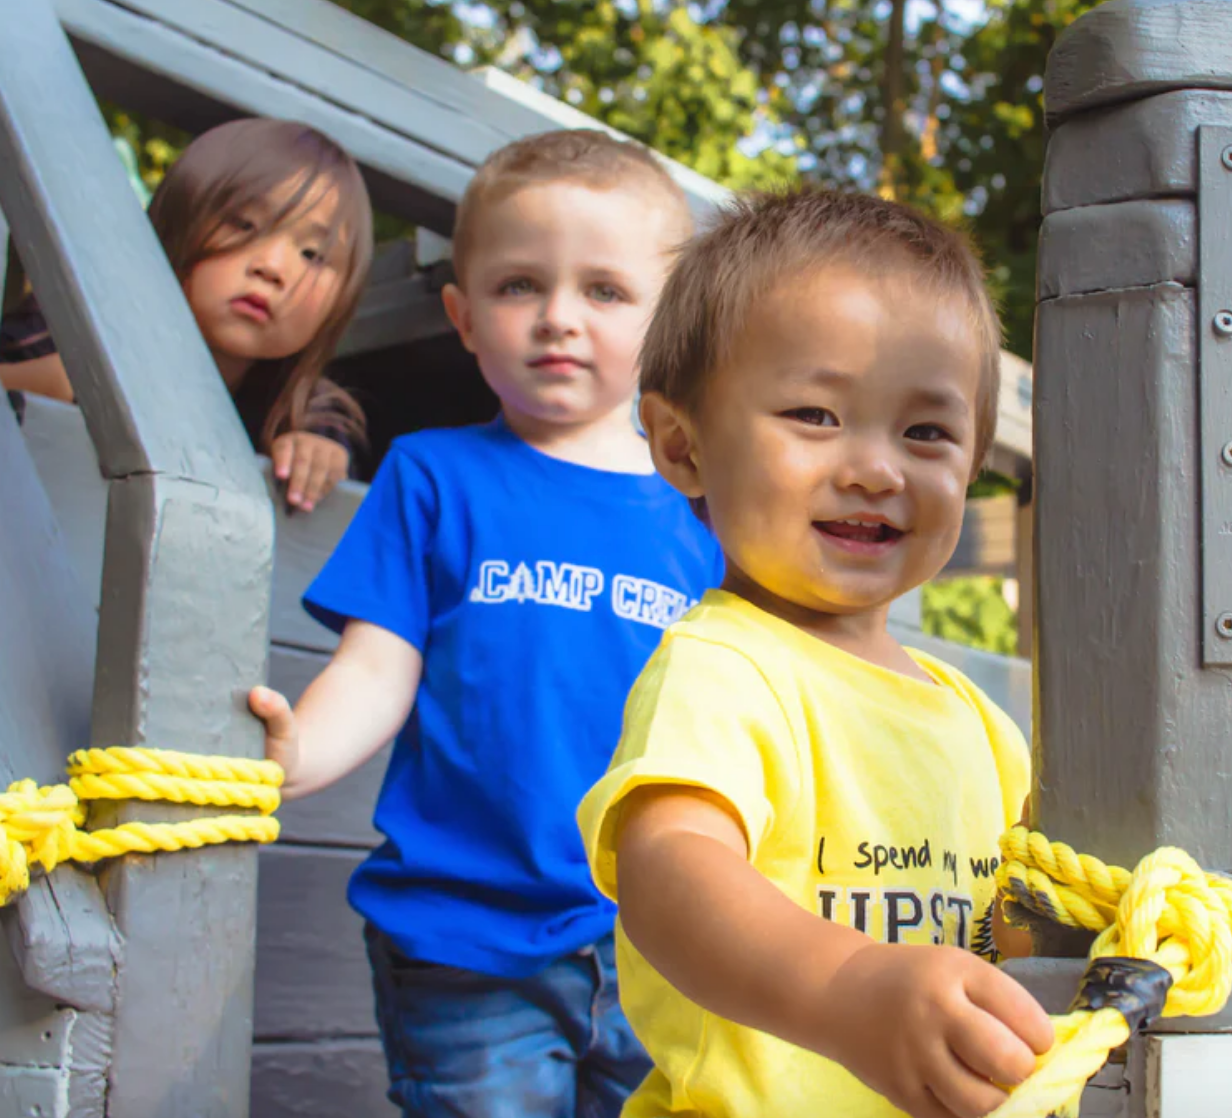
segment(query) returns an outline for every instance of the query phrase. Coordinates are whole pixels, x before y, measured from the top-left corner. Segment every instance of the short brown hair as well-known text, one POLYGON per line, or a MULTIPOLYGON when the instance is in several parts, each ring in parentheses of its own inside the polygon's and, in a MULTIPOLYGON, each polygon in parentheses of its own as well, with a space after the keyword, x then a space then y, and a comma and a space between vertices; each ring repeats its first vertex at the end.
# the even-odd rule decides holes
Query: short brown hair
POLYGON ((722 209, 714 225, 684 250, 666 282, 642 348, 640 391, 659 393, 672 402, 690 409, 699 403, 707 376, 724 360, 745 323, 750 307, 788 277, 837 262, 880 273, 901 268, 944 290, 953 291, 968 300, 981 352, 981 387, 977 403, 975 470, 981 467, 995 434, 1000 376, 1001 328, 979 260, 966 236, 905 205, 862 194, 803 188, 783 192, 751 194, 733 201, 722 209))
POLYGON ((464 264, 473 249, 476 221, 484 205, 490 205, 531 184, 561 181, 572 181, 604 190, 636 184, 656 189, 670 208, 679 230, 680 243, 692 234, 692 220, 685 194, 653 153, 635 140, 621 140, 594 128, 551 131, 527 136, 502 147, 488 157, 473 176, 456 211, 452 247, 454 271, 460 285, 463 281, 464 264))
POLYGON ((273 401, 263 424, 258 449, 267 454, 274 439, 285 432, 303 430, 313 422, 336 428, 358 444, 365 442, 366 426, 362 409, 349 393, 322 375, 357 306, 365 284, 373 253, 372 213, 367 191, 356 163, 344 149, 324 134, 302 123, 264 118, 245 118, 219 125, 195 138, 169 170, 151 200, 148 214, 176 276, 183 284, 198 263, 265 234, 303 206, 312 205, 332 189, 339 200, 327 241, 341 243, 340 289, 332 310, 305 349, 284 359, 259 362, 248 376, 267 384, 273 401), (228 229, 228 221, 243 212, 254 215, 269 194, 288 182, 295 186, 290 198, 263 225, 238 236, 228 229))

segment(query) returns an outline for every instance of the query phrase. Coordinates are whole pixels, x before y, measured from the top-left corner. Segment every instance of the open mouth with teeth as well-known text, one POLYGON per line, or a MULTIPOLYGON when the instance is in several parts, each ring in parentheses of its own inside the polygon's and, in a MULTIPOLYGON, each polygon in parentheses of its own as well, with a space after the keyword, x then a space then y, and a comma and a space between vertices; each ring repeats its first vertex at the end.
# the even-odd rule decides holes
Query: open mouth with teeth
POLYGON ((824 533, 838 539, 856 543, 873 544, 894 543, 903 536, 904 532, 887 524, 849 519, 817 522, 815 526, 824 533))

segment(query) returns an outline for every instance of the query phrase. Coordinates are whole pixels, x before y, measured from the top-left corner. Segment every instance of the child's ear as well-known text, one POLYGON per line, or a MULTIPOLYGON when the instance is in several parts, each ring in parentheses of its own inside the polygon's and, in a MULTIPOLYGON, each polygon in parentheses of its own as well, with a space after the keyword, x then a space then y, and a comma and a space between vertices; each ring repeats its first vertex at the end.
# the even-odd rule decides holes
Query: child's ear
POLYGON ((442 298, 446 314, 457 331, 464 347, 474 354, 473 331, 469 301, 465 293, 457 284, 449 283, 442 290, 442 298))
POLYGON ((695 428, 691 419, 684 409, 670 402, 659 393, 651 392, 640 397, 639 413, 656 469, 673 487, 692 500, 705 495, 697 460, 695 428))

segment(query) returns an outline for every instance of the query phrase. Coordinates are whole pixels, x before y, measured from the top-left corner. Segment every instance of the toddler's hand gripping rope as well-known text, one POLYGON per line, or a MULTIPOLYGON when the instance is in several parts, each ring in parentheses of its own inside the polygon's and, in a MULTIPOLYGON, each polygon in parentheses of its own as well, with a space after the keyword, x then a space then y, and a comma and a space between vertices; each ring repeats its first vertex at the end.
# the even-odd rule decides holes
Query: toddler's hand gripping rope
POLYGON ((1051 843, 1042 835, 1017 826, 1002 837, 998 887, 1010 900, 1057 923, 1098 932, 1083 988, 1068 1014, 1053 1018, 1057 1042, 1037 1063, 1036 1069, 989 1118, 1076 1118, 1084 1085, 1136 1028, 1157 1016, 1199 1016, 1219 1012, 1232 992, 1232 881, 1204 872, 1185 851, 1164 847, 1143 858, 1132 873, 1077 853, 1063 843, 1051 843))
POLYGON ((0 797, 0 907, 28 888, 31 868, 38 866, 48 873, 64 860, 91 863, 125 854, 180 850, 227 842, 273 842, 280 829, 272 814, 279 805, 283 772, 275 762, 204 756, 143 748, 116 747, 76 751, 68 758, 69 783, 40 787, 32 780, 16 781, 0 797), (103 799, 162 801, 208 806, 254 809, 259 815, 223 815, 173 823, 128 823, 102 830, 84 831, 87 803, 103 799))

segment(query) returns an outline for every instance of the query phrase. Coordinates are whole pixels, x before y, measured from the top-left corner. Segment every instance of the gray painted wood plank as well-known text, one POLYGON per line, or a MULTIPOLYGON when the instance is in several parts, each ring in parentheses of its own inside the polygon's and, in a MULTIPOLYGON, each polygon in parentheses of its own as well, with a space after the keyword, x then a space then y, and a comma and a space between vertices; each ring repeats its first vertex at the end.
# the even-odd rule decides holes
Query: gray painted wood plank
POLYGON ((403 345, 450 333, 453 329, 444 308, 439 290, 428 275, 417 275, 369 285, 345 334, 338 345, 336 356, 343 357, 389 347, 403 345))
POLYGON ((243 432, 165 256, 131 188, 79 66, 47 0, 24 4, 4 0, 0 18, 5 30, 5 64, 0 70, 0 203, 11 226, 10 232, 59 344, 106 477, 162 471, 256 496, 259 482, 243 432))
POLYGON ((1196 283, 1197 267, 1196 208, 1191 200, 1131 200, 1109 205, 1087 206, 1046 216, 1040 234, 1037 289, 1039 299, 1170 282, 1192 287, 1196 283))
POLYGON ((1049 57, 1044 85, 1048 119, 1054 124, 1071 115, 1106 104, 1145 97, 1180 88, 1203 89, 1232 89, 1232 25, 1226 0, 1108 0, 1075 21, 1059 38, 1049 57))
POLYGON ((1080 206, 1111 203, 1134 198, 1193 197, 1197 185, 1196 132, 1200 124, 1232 125, 1232 93, 1185 90, 1166 94, 1075 116, 1051 133, 1045 165, 1065 168, 1063 173, 1045 173, 1042 197, 1044 214, 1080 206))
POLYGON ((103 0, 56 0, 58 13, 77 44, 82 65, 99 95, 193 131, 239 115, 254 114, 296 119, 320 129, 343 145, 364 168, 374 206, 444 233, 451 229, 455 204, 472 172, 469 166, 376 123, 344 105, 337 104, 229 56, 224 51, 103 0))
POLYGON ((384 78, 416 91, 429 101, 441 104, 447 114, 460 114, 500 136, 498 144, 551 127, 541 115, 507 98, 494 94, 466 72, 365 21, 328 0, 228 0, 233 6, 252 12, 384 78))
POLYGON ((1232 775, 1226 763, 1228 672, 1199 670, 1197 429, 1193 292, 1176 284, 1049 300, 1039 307, 1036 378, 1037 496, 1037 729, 1040 764, 1035 805, 1039 824, 1050 836, 1124 866, 1159 845, 1180 845, 1211 869, 1232 869, 1232 775))
MULTIPOLYGON (((46 784, 62 780, 67 753, 90 742, 90 707, 97 628, 93 607, 69 559, 56 520, 10 408, 0 398, 0 525, 21 527, 0 532, 0 700, 0 788, 25 777, 46 784)), ((36 879, 29 892, 4 914, 4 929, 27 984, 75 1005, 105 1007, 113 1004, 115 967, 119 952, 110 919, 94 879, 67 866, 54 878, 36 879)))
POLYGON ((52 508, 80 584, 87 594, 93 611, 97 611, 100 598, 107 495, 107 483, 101 474, 96 453, 90 439, 81 410, 73 405, 28 393, 22 427, 22 434, 52 508))
MULTIPOLYGON (((278 813, 281 826, 281 842, 370 848, 381 839, 372 825, 373 808, 388 764, 390 750, 387 746, 365 765, 340 781, 315 795, 283 804, 278 813)), ((270 652, 270 686, 282 692, 294 703, 309 683, 328 663, 328 654, 287 648, 275 645, 270 652)))
POLYGON ((307 11, 303 0, 296 5, 302 14, 282 25, 226 0, 124 0, 124 6, 205 44, 224 50, 236 59, 360 115, 381 126, 473 166, 506 141, 507 135, 487 122, 482 112, 467 111, 449 99, 446 90, 459 87, 466 76, 406 43, 400 53, 414 62, 411 82, 392 80, 376 68, 359 64, 338 49, 325 46, 295 31, 307 11))
POLYGON ((338 1118, 343 1115, 367 1118, 395 1118, 398 1112, 385 1097, 388 1075, 380 1043, 373 1039, 348 1039, 315 1043, 262 1044, 255 1046, 253 1060, 252 1113, 257 1118, 338 1118))
POLYGON ((308 615, 301 605, 301 597, 334 549, 367 491, 367 485, 344 481, 309 514, 298 513, 288 514, 281 500, 276 499, 276 571, 271 609, 271 638, 274 642, 316 651, 331 651, 337 645, 337 636, 308 615))
POLYGON ((365 857, 361 851, 277 845, 261 850, 257 932, 255 1035, 258 1040, 297 1040, 317 1038, 375 1036, 377 1032, 370 976, 362 934, 362 919, 346 903, 346 886, 350 875, 365 857))
MULTIPOLYGON (((101 582, 107 491, 79 408, 46 398, 29 396, 22 433, 63 531, 74 569, 97 607, 101 582)), ((367 490, 363 484, 345 482, 310 514, 288 514, 271 477, 268 459, 258 458, 275 510, 275 570, 271 606, 271 638, 274 642, 327 652, 336 647, 337 637, 305 613, 299 599, 334 548, 367 490)))

